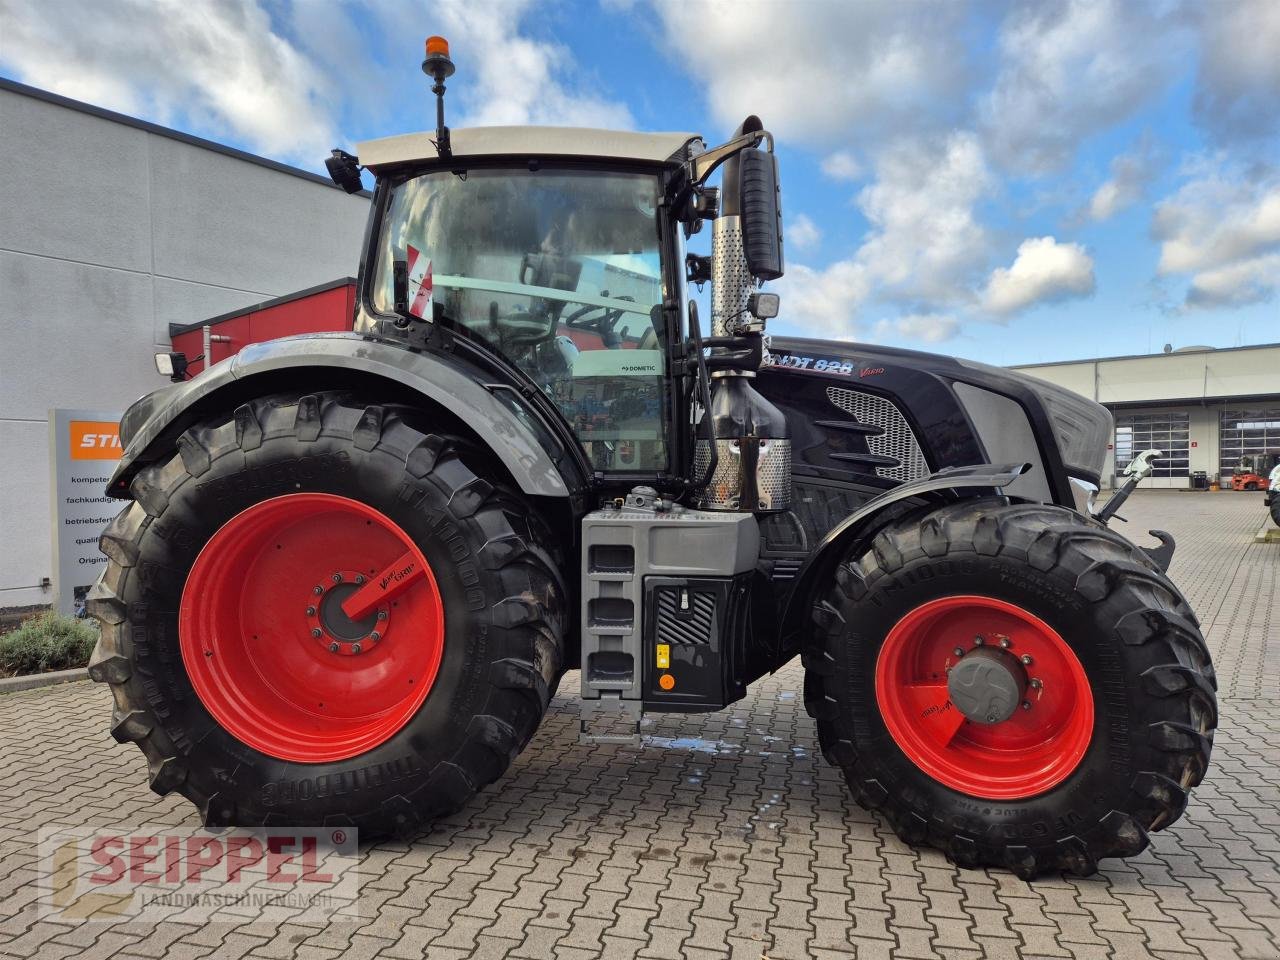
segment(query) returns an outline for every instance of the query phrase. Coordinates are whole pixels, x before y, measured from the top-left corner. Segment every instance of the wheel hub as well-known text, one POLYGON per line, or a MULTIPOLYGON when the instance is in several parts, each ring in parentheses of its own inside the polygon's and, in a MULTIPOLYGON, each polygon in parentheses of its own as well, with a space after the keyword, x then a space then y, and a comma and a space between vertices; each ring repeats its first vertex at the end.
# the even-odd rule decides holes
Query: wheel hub
POLYGON ((1038 795, 1062 782, 1075 770, 1090 745, 1094 723, 1093 698, 1088 678, 1074 650, 1054 628, 1025 608, 998 598, 969 594, 936 598, 911 609, 888 631, 877 657, 875 679, 876 697, 887 732, 909 760, 940 784, 969 795, 991 799, 1020 799, 1038 795))
POLYGON ((978 647, 952 666, 947 676, 947 691, 952 704, 970 721, 985 724, 997 724, 1011 717, 1023 702, 1029 679, 1021 662, 1005 650, 991 647, 978 647))
POLYGON ((361 589, 366 579, 363 574, 346 570, 336 572, 326 581, 311 588, 304 598, 307 626, 312 638, 330 653, 341 656, 356 656, 368 652, 387 636, 390 619, 389 605, 383 603, 363 618, 353 619, 344 612, 343 604, 361 589))

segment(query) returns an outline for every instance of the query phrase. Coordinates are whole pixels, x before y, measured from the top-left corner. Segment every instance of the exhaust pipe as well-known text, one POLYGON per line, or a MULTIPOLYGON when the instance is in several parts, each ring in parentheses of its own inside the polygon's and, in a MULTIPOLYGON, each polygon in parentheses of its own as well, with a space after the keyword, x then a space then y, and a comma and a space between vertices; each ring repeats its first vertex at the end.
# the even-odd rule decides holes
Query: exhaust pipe
MULTIPOLYGON (((756 286, 744 253, 740 154, 725 160, 722 170, 721 213, 713 223, 711 281, 711 338, 713 345, 707 364, 712 382, 710 405, 699 422, 693 476, 701 476, 711 467, 714 448, 715 470, 707 483, 694 494, 695 505, 702 509, 762 513, 788 509, 791 499, 791 447, 785 416, 751 384, 763 359, 763 324, 748 312, 749 299, 756 286), (745 349, 756 359, 745 365, 740 359, 745 349)), ((759 119, 752 115, 735 132, 735 137, 764 129, 759 119)))

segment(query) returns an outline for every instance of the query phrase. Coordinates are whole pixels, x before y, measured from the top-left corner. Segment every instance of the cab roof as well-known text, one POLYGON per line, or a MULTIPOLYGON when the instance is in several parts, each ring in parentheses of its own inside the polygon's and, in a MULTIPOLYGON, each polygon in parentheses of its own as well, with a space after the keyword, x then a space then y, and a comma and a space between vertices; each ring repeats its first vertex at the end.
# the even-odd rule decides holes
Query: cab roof
MULTIPOLYGON (((532 156, 629 161, 641 163, 680 163, 688 157, 690 144, 696 142, 701 146, 701 135, 688 132, 662 132, 646 133, 584 128, 538 126, 490 126, 450 130, 450 137, 453 157, 458 159, 532 156)), ((435 133, 421 132, 357 143, 359 162, 371 170, 407 163, 438 160, 439 155, 434 142, 435 133)))

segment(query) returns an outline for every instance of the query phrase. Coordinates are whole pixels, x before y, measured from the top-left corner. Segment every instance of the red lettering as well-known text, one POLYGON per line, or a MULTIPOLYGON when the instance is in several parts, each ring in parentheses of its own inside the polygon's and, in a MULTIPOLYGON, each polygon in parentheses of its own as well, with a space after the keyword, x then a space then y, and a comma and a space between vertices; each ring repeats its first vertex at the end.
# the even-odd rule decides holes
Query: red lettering
POLYGON ((93 861, 107 867, 107 871, 99 871, 90 875, 89 882, 97 884, 109 884, 114 883, 122 878, 125 872, 125 864, 119 856, 109 852, 108 848, 113 846, 122 850, 124 846, 123 840, 119 836, 96 837, 91 846, 90 856, 93 861))
POLYGON ((229 882, 238 882, 243 868, 252 866, 260 862, 264 855, 261 843, 256 838, 232 836, 227 842, 227 878, 229 882), (249 854, 243 853, 246 849, 251 850, 249 854))
POLYGON ((146 865, 155 861, 159 858, 159 850, 153 853, 147 850, 152 846, 159 846, 159 838, 152 836, 129 838, 129 878, 132 883, 145 883, 161 879, 160 873, 144 870, 146 865))

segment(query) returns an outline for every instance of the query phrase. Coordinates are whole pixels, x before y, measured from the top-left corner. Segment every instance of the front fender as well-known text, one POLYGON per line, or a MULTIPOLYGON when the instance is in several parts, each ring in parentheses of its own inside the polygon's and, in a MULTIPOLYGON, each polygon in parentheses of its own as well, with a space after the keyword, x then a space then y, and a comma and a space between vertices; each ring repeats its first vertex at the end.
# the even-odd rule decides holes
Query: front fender
POLYGON ((513 391, 493 391, 459 363, 434 354, 419 353, 350 333, 322 333, 277 339, 250 345, 188 382, 147 395, 133 405, 120 421, 125 452, 108 486, 109 495, 127 498, 130 479, 145 465, 173 452, 176 434, 190 425, 197 407, 204 412, 216 407, 220 395, 230 404, 243 402, 243 382, 253 377, 266 394, 291 373, 315 369, 313 390, 326 390, 325 373, 357 374, 403 386, 450 411, 466 422, 504 464, 522 491, 534 496, 568 497, 569 487, 549 452, 559 449, 556 442, 513 391))
POLYGON ((983 464, 942 469, 928 477, 899 485, 870 500, 834 527, 797 571, 796 580, 779 623, 778 645, 780 666, 798 651, 800 634, 806 628, 814 586, 825 582, 841 559, 860 541, 868 545, 875 533, 885 524, 910 509, 935 501, 940 503, 1005 488, 1030 469, 1030 463, 997 465, 983 464))

